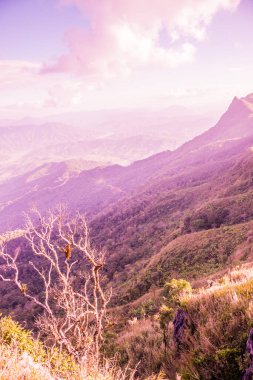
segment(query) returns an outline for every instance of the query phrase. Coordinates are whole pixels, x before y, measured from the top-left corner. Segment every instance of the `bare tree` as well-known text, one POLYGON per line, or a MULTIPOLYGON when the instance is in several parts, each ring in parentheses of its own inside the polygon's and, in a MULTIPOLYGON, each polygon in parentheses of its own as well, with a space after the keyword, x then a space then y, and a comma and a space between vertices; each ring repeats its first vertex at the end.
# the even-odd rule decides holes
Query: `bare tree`
POLYGON ((60 208, 55 212, 49 212, 46 216, 42 216, 37 210, 33 210, 34 217, 26 216, 26 223, 25 236, 32 250, 32 259, 29 263, 42 284, 42 290, 38 295, 31 292, 28 285, 20 280, 20 269, 19 250, 10 254, 4 246, 0 250, 0 256, 6 264, 4 272, 0 277, 4 281, 13 282, 28 299, 42 308, 44 312, 37 320, 37 325, 53 344, 65 350, 79 362, 85 361, 92 355, 98 365, 100 358, 100 349, 102 338, 103 324, 106 313, 106 309, 112 293, 104 291, 101 284, 101 270, 104 265, 104 254, 93 249, 90 244, 88 227, 84 216, 77 213, 75 217, 70 220, 67 215, 66 210, 60 208), (82 271, 80 271, 80 265, 82 265, 82 271))

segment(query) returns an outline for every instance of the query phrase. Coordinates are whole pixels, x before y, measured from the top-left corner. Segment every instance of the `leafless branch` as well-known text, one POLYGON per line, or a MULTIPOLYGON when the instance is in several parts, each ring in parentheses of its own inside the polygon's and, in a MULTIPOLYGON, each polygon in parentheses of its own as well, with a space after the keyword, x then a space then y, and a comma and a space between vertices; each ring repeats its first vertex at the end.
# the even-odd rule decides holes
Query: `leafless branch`
POLYGON ((104 254, 93 249, 90 244, 88 227, 84 216, 78 213, 70 221, 65 210, 60 209, 56 212, 49 212, 45 217, 37 210, 33 210, 33 218, 26 214, 26 225, 25 236, 31 248, 33 255, 29 264, 42 283, 44 289, 38 294, 33 294, 29 289, 27 284, 21 282, 20 275, 20 252, 16 250, 13 254, 9 254, 5 246, 0 247, 0 256, 4 261, 7 272, 0 274, 1 280, 14 283, 27 298, 43 309, 43 314, 38 318, 37 323, 42 332, 50 339, 52 345, 58 345, 60 349, 64 349, 78 361, 82 361, 91 354, 94 354, 98 364, 100 359, 100 348, 102 340, 103 324, 106 313, 106 309, 111 297, 111 292, 106 293, 101 284, 101 273, 105 259, 104 254), (77 270, 81 266, 85 273, 83 282, 83 276, 77 277, 77 270))

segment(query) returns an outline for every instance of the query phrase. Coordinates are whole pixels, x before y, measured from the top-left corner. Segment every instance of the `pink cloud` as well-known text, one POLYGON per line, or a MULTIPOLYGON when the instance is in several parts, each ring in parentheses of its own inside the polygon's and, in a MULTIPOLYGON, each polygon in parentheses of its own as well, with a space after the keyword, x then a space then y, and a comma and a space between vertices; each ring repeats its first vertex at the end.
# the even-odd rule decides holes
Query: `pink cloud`
POLYGON ((212 17, 221 9, 235 9, 241 0, 137 0, 105 0, 101 1, 87 0, 60 0, 61 6, 77 6, 90 22, 90 29, 76 29, 66 32, 66 42, 69 49, 69 53, 60 57, 56 63, 44 65, 43 73, 56 72, 71 72, 82 75, 100 75, 104 78, 121 74, 127 75, 133 70, 140 67, 161 65, 171 67, 194 60, 197 41, 204 38, 207 26, 211 21, 212 17), (165 46, 160 39, 162 29, 166 31, 169 42, 165 46))

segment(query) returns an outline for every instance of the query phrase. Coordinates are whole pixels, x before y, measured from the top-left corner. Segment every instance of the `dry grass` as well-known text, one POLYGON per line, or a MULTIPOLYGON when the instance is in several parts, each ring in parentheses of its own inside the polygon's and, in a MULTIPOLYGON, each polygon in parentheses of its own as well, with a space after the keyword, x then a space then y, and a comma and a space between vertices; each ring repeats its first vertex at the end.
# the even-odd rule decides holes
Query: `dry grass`
POLYGON ((9 347, 2 345, 0 347, 0 380, 56 380, 50 373, 49 369, 44 365, 36 363, 35 362, 32 357, 25 352, 20 353, 16 346, 9 347))
POLYGON ((158 373, 162 366, 164 352, 163 345, 163 337, 162 332, 157 321, 149 319, 141 319, 134 324, 128 327, 120 336, 117 341, 118 344, 124 352, 131 366, 135 367, 137 363, 137 375, 142 378, 146 378, 152 373, 158 373))
MULTIPOLYGON (((214 279, 209 281, 209 286, 196 289, 193 291, 190 297, 191 300, 200 299, 206 295, 214 294, 218 291, 227 290, 231 289, 235 286, 245 284, 253 278, 253 263, 249 263, 239 266, 238 266, 224 274, 222 277, 214 279)), ((180 301, 184 303, 184 297, 180 301)))
MULTIPOLYGON (((165 356, 163 337, 158 320, 154 320, 157 316, 137 320, 127 326, 117 339, 118 346, 122 348, 132 366, 139 362, 137 373, 141 379, 147 379, 150 373, 158 373, 162 367, 171 378, 176 379, 175 373, 170 375, 174 370, 184 375, 186 379, 203 379, 207 380, 219 378, 225 380, 231 380, 238 379, 242 372, 247 366, 247 358, 244 359, 245 346, 253 315, 253 263, 248 263, 221 274, 215 278, 211 278, 208 286, 196 289, 185 297, 181 297, 180 302, 187 314, 188 318, 187 326, 184 331, 183 340, 184 347, 179 354, 173 340, 173 326, 169 322, 167 331, 169 347, 165 356)), ((161 375, 157 379, 168 378, 161 375)), ((150 379, 157 378, 151 376, 150 379)))
POLYGON ((181 300, 188 317, 188 326, 185 327, 183 335, 183 347, 179 356, 176 350, 172 358, 180 373, 190 380, 195 379, 202 379, 209 380, 213 379, 236 380, 242 377, 244 370, 248 367, 247 355, 245 355, 246 343, 252 324, 253 312, 253 269, 252 264, 238 267, 232 270, 206 288, 195 290, 189 298, 181 300))
POLYGON ((25 351, 21 352, 17 345, 13 344, 9 346, 1 344, 0 347, 0 380, 76 380, 133 380, 134 378, 135 371, 128 369, 122 370, 117 366, 116 361, 110 360, 105 360, 98 370, 96 367, 95 362, 90 361, 83 366, 79 366, 74 372, 69 371, 60 376, 52 373, 50 366, 51 365, 50 361, 41 363, 36 361, 25 351))

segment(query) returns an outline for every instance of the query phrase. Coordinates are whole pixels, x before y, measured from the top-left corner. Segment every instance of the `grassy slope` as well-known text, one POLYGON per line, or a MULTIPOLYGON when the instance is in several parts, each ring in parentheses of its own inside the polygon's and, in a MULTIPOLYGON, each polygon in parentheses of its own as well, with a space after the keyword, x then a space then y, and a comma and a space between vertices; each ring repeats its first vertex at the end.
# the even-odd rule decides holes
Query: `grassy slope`
MULTIPOLYGON (((195 288, 191 295, 181 297, 179 304, 173 306, 173 315, 167 322, 166 328, 160 324, 162 307, 159 313, 159 306, 166 301, 165 293, 149 294, 150 300, 141 298, 139 305, 137 301, 130 304, 136 311, 145 309, 145 314, 138 314, 138 320, 124 326, 118 331, 115 341, 124 358, 129 360, 133 366, 140 360, 140 375, 143 379, 153 371, 159 372, 161 370, 167 375, 163 378, 174 380, 178 379, 177 374, 184 380, 237 380, 242 378, 244 372, 249 366, 249 357, 246 351, 246 344, 252 324, 253 311, 252 304, 253 291, 252 262, 235 270, 229 271, 223 276, 217 276, 211 286, 195 288), (185 314, 185 322, 180 333, 180 345, 174 340, 174 330, 172 322, 179 308, 183 309, 185 314), (164 344, 164 332, 166 334, 167 350, 164 344), (153 310, 149 305, 153 305, 153 310)), ((121 319, 125 319, 128 305, 117 309, 121 319)), ((128 314, 128 318, 134 318, 133 314, 128 314)))
MULTIPOLYGON (((177 354, 176 365, 185 380, 201 379, 210 380, 222 379, 225 380, 236 380, 242 377, 244 371, 248 368, 249 364, 248 358, 246 354, 246 344, 249 333, 252 326, 252 308, 253 282, 252 277, 247 280, 234 284, 226 284, 213 290, 199 292, 199 294, 188 301, 185 306, 186 312, 190 321, 189 328, 185 329, 183 347, 180 355, 177 354), (187 342, 191 341, 190 346, 187 342)), ((240 271, 236 275, 241 276, 240 271)))
POLYGON ((98 245, 106 248, 108 252, 107 267, 107 276, 115 288, 115 294, 118 302, 122 303, 136 298, 148 290, 151 284, 159 285, 169 276, 179 274, 191 278, 208 274, 229 264, 229 258, 246 238, 246 233, 250 228, 250 224, 244 224, 253 220, 253 192, 252 187, 253 169, 253 157, 251 153, 243 154, 239 159, 226 160, 219 163, 194 167, 189 171, 188 166, 185 172, 169 177, 164 176, 154 185, 145 187, 142 192, 122 202, 101 216, 92 223, 92 230, 93 238, 98 245))
POLYGON ((238 264, 244 258, 236 259, 236 253, 240 247, 247 239, 248 234, 252 229, 253 225, 251 221, 247 223, 231 226, 225 226, 220 228, 183 235, 172 241, 166 246, 162 248, 160 252, 152 258, 144 268, 138 272, 138 277, 135 272, 124 285, 121 289, 121 301, 128 301, 136 298, 143 294, 153 286, 162 286, 165 281, 174 277, 181 277, 192 280, 197 279, 203 276, 207 276, 229 266, 238 264))

